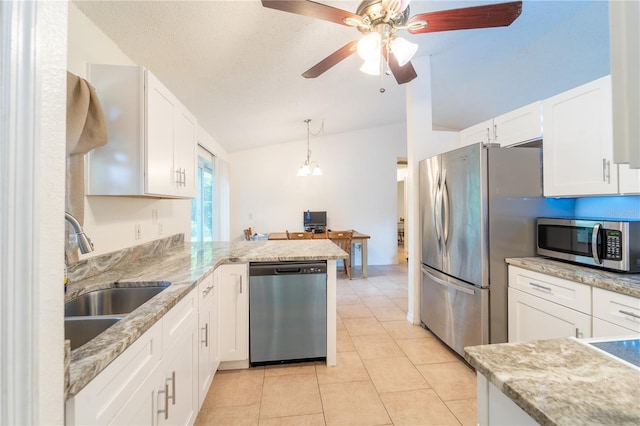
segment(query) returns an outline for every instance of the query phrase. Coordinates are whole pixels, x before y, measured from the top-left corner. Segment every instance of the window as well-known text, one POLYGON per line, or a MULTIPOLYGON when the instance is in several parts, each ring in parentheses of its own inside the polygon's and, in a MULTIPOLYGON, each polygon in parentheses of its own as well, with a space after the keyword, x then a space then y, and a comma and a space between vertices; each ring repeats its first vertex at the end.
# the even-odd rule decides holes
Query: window
POLYGON ((214 241, 214 189, 215 185, 214 160, 214 156, 202 147, 198 146, 197 192, 197 197, 192 200, 191 237, 191 242, 207 242, 214 241))

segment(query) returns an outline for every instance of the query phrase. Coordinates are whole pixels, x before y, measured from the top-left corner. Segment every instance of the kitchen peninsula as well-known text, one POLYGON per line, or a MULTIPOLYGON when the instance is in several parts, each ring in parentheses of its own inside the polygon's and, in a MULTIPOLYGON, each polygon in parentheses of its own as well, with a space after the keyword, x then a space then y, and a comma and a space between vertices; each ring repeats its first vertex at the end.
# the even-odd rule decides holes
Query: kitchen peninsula
MULTIPOLYGON (((70 267, 71 282, 64 300, 68 301, 86 292, 115 287, 152 286, 165 285, 166 289, 129 314, 123 315, 121 320, 93 339, 70 353, 69 382, 67 389, 67 405, 68 421, 70 408, 81 411, 80 403, 72 404, 73 399, 106 369, 111 368, 122 354, 131 352, 126 350, 138 344, 141 338, 154 328, 158 328, 163 340, 173 326, 183 320, 179 317, 160 328, 158 324, 189 298, 193 299, 195 322, 197 322, 198 298, 202 284, 214 274, 216 270, 231 266, 245 275, 250 262, 268 262, 327 260, 327 365, 336 365, 336 260, 345 258, 347 254, 329 240, 294 241, 254 241, 199 243, 184 242, 182 234, 110 254, 88 259, 70 267)), ((240 292, 247 293, 248 283, 240 278, 240 292)), ((220 300, 220 311, 232 302, 220 300)), ((228 324, 220 322, 217 329, 229 328, 228 324)), ((199 343, 202 335, 196 331, 195 338, 199 343)))

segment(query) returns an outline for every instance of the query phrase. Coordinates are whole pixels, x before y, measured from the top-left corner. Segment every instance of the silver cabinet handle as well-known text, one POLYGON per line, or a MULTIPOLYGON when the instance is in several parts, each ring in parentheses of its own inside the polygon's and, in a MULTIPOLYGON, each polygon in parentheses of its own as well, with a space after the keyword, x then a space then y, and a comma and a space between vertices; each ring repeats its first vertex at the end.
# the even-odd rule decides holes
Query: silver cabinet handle
POLYGON ((494 140, 497 144, 498 140, 497 129, 497 124, 495 124, 493 125, 494 133, 494 140))
POLYGON ((171 378, 169 378, 165 379, 165 386, 167 386, 167 381, 171 380, 172 384, 172 393, 169 397, 167 392, 167 400, 171 398, 172 404, 173 405, 177 404, 176 403, 176 398, 175 391, 176 387, 175 378, 175 371, 173 371, 172 374, 171 378))
POLYGON ((490 129, 491 128, 487 127, 487 143, 490 143, 491 141, 490 133, 490 129))
POLYGON ((592 252, 592 256, 594 260, 597 264, 601 264, 603 262, 602 261, 599 256, 598 251, 597 242, 601 227, 601 224, 597 223, 596 225, 595 223, 592 233, 592 242, 591 240, 592 246, 591 245, 592 252))
POLYGON ((179 186, 181 183, 181 174, 182 176, 181 168, 177 168, 174 173, 177 175, 176 178, 176 182, 179 186))
POLYGON ((610 169, 610 161, 605 158, 603 158, 603 167, 602 165, 603 173, 603 181, 607 183, 611 183, 610 174, 611 176, 610 169))
POLYGON ((186 168, 184 169, 182 169, 182 173, 181 184, 186 187, 186 168))
POLYGON ((159 415, 160 414, 164 413, 164 419, 168 421, 169 411, 169 403, 168 398, 169 400, 168 391, 168 385, 165 381, 165 385, 164 390, 162 390, 158 391, 159 394, 164 392, 165 398, 164 396, 165 404, 165 409, 163 410, 158 410, 159 415))
POLYGON ((239 289, 239 293, 242 294, 243 290, 243 284, 242 275, 239 275, 239 285, 240 283, 239 289))
POLYGON ((546 291, 549 292, 553 291, 552 290, 550 287, 544 286, 540 284, 533 282, 529 282, 529 283, 533 288, 546 291))
POLYGON ((638 315, 632 312, 621 310, 619 310, 619 313, 630 316, 634 318, 640 319, 640 315, 638 315))
POLYGON ((583 337, 583 333, 579 330, 580 329, 576 327, 575 332, 575 337, 577 338, 581 338, 583 337))
POLYGON ((206 348, 207 346, 208 348, 208 323, 205 323, 205 326, 200 330, 203 330, 205 334, 205 336, 204 340, 201 340, 201 343, 204 343, 206 348))

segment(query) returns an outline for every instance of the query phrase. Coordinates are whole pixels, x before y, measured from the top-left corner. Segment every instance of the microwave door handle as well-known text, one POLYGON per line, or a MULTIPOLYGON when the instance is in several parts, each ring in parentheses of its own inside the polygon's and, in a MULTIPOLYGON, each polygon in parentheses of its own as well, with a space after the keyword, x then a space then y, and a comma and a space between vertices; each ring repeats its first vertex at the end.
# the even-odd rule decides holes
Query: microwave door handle
POLYGON ((596 225, 595 223, 592 233, 592 256, 594 260, 597 264, 601 264, 602 262, 599 255, 598 250, 598 243, 597 245, 599 235, 601 230, 601 224, 597 223, 596 225))

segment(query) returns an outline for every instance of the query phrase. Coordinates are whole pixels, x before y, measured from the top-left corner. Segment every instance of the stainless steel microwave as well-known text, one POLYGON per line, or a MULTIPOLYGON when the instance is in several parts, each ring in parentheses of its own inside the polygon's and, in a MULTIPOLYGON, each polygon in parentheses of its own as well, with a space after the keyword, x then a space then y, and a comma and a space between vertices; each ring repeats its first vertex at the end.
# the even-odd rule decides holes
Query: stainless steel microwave
POLYGON ((547 218, 537 218, 537 254, 544 256, 574 262, 590 266, 609 269, 624 272, 640 272, 640 221, 615 221, 592 219, 547 218))

